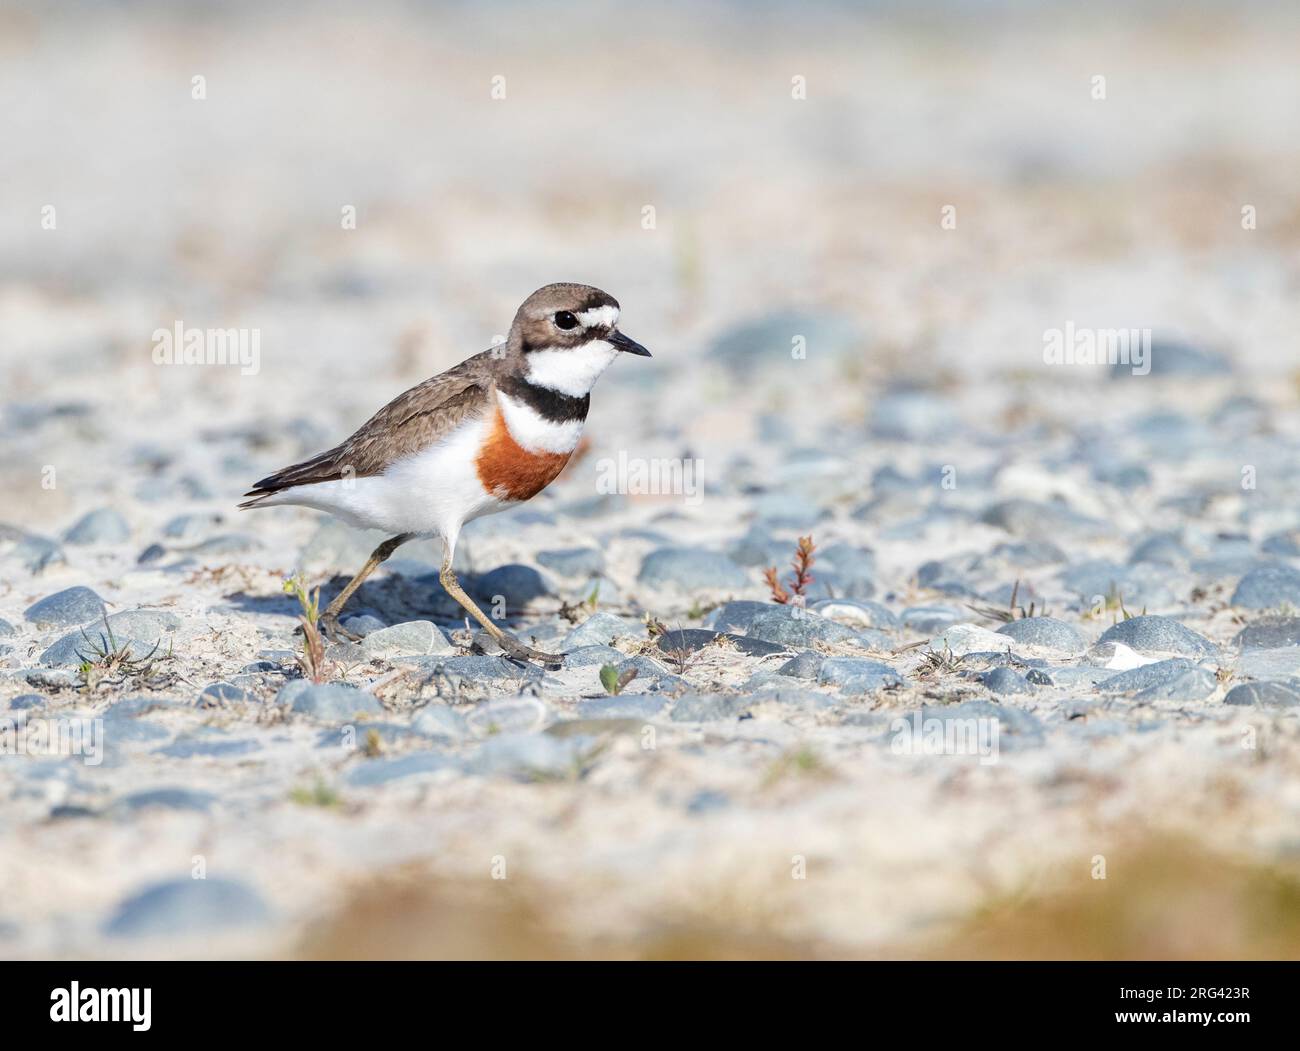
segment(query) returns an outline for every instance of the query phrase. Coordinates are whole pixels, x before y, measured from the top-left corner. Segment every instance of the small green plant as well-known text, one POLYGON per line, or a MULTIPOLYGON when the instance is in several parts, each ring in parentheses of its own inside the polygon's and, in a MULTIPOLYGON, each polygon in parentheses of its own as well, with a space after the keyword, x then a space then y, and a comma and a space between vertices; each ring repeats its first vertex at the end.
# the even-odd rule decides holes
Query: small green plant
POLYGON ((340 805, 341 799, 337 792, 322 781, 318 779, 310 789, 301 787, 294 788, 290 794, 290 800, 296 804, 303 806, 312 806, 330 809, 340 805))
POLYGON ((316 684, 325 683, 328 672, 324 642, 318 627, 320 614, 319 603, 319 587, 310 593, 300 577, 295 576, 284 581, 283 590, 297 599, 301 609, 299 620, 303 636, 303 651, 296 659, 304 677, 316 684))
POLYGON ((816 546, 811 535, 799 538, 791 564, 794 571, 788 592, 779 580, 777 568, 773 567, 766 568, 764 575, 770 590, 773 601, 779 604, 803 604, 807 587, 814 579, 810 571, 815 561, 814 553, 816 546))
POLYGON ((637 668, 629 668, 620 674, 616 665, 605 665, 601 667, 599 675, 600 681, 607 694, 611 696, 618 696, 627 685, 637 677, 637 668))
POLYGON ((787 778, 796 777, 829 777, 830 770, 818 754, 809 745, 801 745, 782 754, 770 765, 764 778, 764 786, 770 786, 787 778))
MULTIPOLYGON (((101 684, 118 685, 130 678, 144 679, 150 676, 154 668, 161 640, 155 643, 148 653, 141 657, 132 656, 133 645, 130 640, 119 646, 105 613, 103 620, 104 630, 97 641, 91 639, 82 628, 81 635, 87 646, 87 652, 76 651, 81 660, 78 670, 80 677, 89 690, 93 690, 101 684)), ((170 649, 165 656, 171 656, 170 649)))
POLYGON ((1006 610, 990 606, 977 606, 969 603, 966 607, 984 617, 1006 623, 1010 623, 1017 619, 1026 619, 1038 616, 1051 616, 1046 606, 1036 611, 1036 605, 1032 600, 1027 610, 1023 605, 1017 606, 1017 600, 1020 581, 1016 579, 1006 610))

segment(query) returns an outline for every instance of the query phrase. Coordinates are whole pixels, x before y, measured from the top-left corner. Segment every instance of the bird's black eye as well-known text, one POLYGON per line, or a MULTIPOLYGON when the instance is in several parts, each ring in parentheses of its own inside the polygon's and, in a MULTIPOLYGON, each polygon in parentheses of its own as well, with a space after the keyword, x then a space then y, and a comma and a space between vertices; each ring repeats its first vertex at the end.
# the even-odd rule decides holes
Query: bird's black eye
POLYGON ((559 311, 554 316, 554 322, 557 327, 564 330, 569 330, 575 328, 578 324, 578 320, 572 312, 566 311, 559 311))

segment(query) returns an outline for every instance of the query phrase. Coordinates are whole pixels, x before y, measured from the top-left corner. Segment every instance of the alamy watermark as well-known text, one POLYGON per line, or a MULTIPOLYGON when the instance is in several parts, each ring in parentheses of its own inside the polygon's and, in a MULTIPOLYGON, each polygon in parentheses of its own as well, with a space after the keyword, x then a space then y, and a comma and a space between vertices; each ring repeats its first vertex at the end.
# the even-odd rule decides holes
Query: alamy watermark
POLYGON ((995 717, 942 718, 924 717, 918 709, 909 717, 897 717, 891 723, 891 751, 897 755, 929 756, 933 755, 976 756, 982 766, 995 764, 999 757, 999 720, 995 717))
POLYGON ((1129 365, 1134 375, 1147 375, 1151 367, 1151 329, 1121 328, 1100 329, 1075 326, 1072 321, 1067 321, 1065 327, 1045 329, 1043 335, 1043 360, 1045 364, 1086 366, 1107 365, 1129 365))
POLYGON ((18 755, 48 757, 65 756, 81 756, 85 766, 99 766, 103 760, 103 743, 104 731, 102 719, 61 718, 53 719, 28 718, 24 719, 0 718, 0 756, 14 756, 18 755))
POLYGON ((182 320, 177 320, 172 329, 155 329, 152 335, 152 361, 158 365, 204 365, 239 366, 242 375, 256 375, 260 370, 260 351, 261 331, 256 328, 203 329, 192 327, 186 328, 182 320))
POLYGON ((603 495, 668 495, 683 496, 685 505, 696 506, 703 500, 703 460, 694 458, 653 458, 629 457, 625 451, 620 451, 616 458, 601 458, 597 463, 597 492, 603 495))

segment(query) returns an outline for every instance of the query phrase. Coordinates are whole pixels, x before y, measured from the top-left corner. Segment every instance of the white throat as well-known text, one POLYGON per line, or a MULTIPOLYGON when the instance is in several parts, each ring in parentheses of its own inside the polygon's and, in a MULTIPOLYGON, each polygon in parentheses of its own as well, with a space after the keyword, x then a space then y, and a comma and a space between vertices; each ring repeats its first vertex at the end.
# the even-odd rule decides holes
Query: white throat
POLYGON ((620 352, 615 347, 603 340, 595 340, 571 349, 549 348, 532 351, 526 355, 528 382, 540 387, 551 389, 572 397, 581 397, 589 394, 596 380, 620 352))

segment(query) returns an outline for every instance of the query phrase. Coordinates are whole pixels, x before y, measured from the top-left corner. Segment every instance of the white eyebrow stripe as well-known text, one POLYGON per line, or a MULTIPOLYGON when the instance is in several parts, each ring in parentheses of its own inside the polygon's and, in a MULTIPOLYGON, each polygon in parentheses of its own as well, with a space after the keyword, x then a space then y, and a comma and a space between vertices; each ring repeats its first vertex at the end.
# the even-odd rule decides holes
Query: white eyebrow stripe
POLYGON ((619 315, 619 311, 617 307, 607 305, 576 313, 576 316, 584 327, 603 326, 612 328, 616 325, 619 315))

